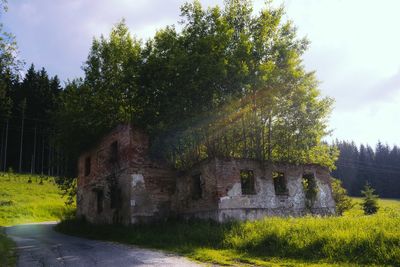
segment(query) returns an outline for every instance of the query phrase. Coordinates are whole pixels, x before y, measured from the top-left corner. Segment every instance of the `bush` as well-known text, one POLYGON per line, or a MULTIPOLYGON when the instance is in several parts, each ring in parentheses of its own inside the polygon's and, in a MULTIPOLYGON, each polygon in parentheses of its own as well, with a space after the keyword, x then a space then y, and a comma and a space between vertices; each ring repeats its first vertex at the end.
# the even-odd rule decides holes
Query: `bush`
POLYGON ((0 227, 0 266, 15 266, 16 256, 14 248, 14 244, 12 240, 7 237, 4 232, 4 228, 0 227))
POLYGON ((347 194, 347 190, 342 186, 342 182, 338 179, 332 178, 332 191, 334 200, 336 204, 336 211, 337 215, 343 215, 343 211, 344 212, 351 209, 355 205, 351 199, 347 194))
POLYGON ((67 198, 66 199, 65 204, 68 206, 72 206, 76 202, 77 188, 77 178, 72 178, 74 179, 68 178, 64 178, 58 177, 56 181, 56 182, 58 186, 62 192, 62 196, 67 198))
POLYGON ((377 200, 378 199, 378 195, 375 195, 374 192, 375 191, 368 183, 364 186, 364 190, 361 191, 361 192, 364 197, 363 201, 361 204, 364 211, 364 214, 367 215, 375 214, 378 210, 379 208, 377 200))

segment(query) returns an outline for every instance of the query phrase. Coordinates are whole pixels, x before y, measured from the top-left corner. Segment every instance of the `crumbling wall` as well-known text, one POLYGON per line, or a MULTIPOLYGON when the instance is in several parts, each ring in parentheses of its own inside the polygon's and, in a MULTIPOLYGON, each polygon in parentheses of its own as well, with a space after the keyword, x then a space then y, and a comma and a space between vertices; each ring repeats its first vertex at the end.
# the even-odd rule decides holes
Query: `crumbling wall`
POLYGON ((300 216, 308 213, 324 215, 334 214, 335 204, 332 196, 329 171, 324 167, 313 165, 274 164, 244 159, 209 159, 199 163, 184 173, 177 173, 166 164, 149 158, 149 140, 145 133, 128 125, 120 125, 102 139, 96 147, 82 154, 78 163, 79 170, 77 200, 77 214, 94 223, 121 223, 125 224, 146 222, 164 219, 175 215, 187 218, 195 217, 204 219, 208 218, 221 222, 232 220, 253 220, 268 216, 300 216), (312 201, 307 199, 303 183, 304 173, 315 179, 316 193, 312 201), (277 184, 277 178, 273 178, 273 173, 281 182, 277 184))
POLYGON ((77 216, 84 217, 89 221, 95 223, 129 223, 129 205, 124 200, 129 199, 129 191, 126 185, 129 183, 128 168, 129 156, 131 143, 130 136, 131 128, 127 125, 120 125, 109 134, 102 139, 96 147, 82 154, 79 159, 78 164, 77 216), (112 158, 112 144, 116 141, 118 152, 117 158, 112 158))
POLYGON ((175 173, 161 164, 150 163, 137 167, 131 168, 130 181, 130 217, 131 223, 147 222, 156 220, 165 219, 170 215, 171 198, 175 189, 175 173))
POLYGON ((148 156, 148 137, 141 131, 133 128, 129 125, 120 125, 109 134, 105 136, 95 148, 81 155, 78 168, 79 172, 77 198, 78 216, 82 216, 94 223, 122 223, 127 224, 148 221, 167 217, 171 199, 175 186, 174 173, 162 163, 151 161, 148 156), (90 161, 90 174, 86 173, 88 157, 90 161), (117 157, 112 155, 117 143, 117 157), (102 203, 102 207, 99 211, 99 197, 102 203))
POLYGON ((133 131, 131 137, 133 143, 131 156, 129 160, 130 186, 130 223, 137 223, 153 221, 167 218, 170 214, 171 198, 175 190, 175 182, 176 174, 166 163, 159 161, 150 159, 149 154, 149 142, 148 137, 143 131, 133 131))
POLYGON ((335 204, 332 197, 328 170, 322 167, 315 165, 306 165, 274 164, 262 163, 254 160, 238 159, 214 159, 202 163, 196 168, 206 175, 209 184, 215 184, 216 190, 210 189, 214 198, 194 201, 190 197, 190 189, 187 185, 189 180, 187 175, 180 179, 182 180, 177 182, 179 191, 176 192, 179 198, 178 203, 181 203, 180 211, 187 217, 191 217, 210 218, 221 222, 231 220, 252 220, 261 218, 267 216, 300 216, 308 213, 326 215, 335 213, 335 204), (316 180, 317 192, 316 197, 311 207, 306 207, 306 197, 303 184, 303 173, 312 173, 316 180), (240 175, 241 171, 250 171, 254 176, 254 191, 249 194, 244 194, 240 175), (285 193, 277 194, 272 176, 273 172, 279 172, 284 174, 285 180, 285 184, 287 189, 285 193), (204 209, 198 209, 198 203, 204 203, 204 209), (214 201, 206 202, 212 199, 214 201))
POLYGON ((176 187, 172 209, 181 217, 190 218, 188 217, 207 218, 216 219, 215 212, 218 207, 217 182, 215 172, 216 172, 215 165, 213 160, 207 160, 194 166, 189 170, 177 176, 176 181, 176 187), (200 179, 199 184, 194 183, 194 179, 200 179), (196 189, 193 187, 200 187, 196 189), (200 188, 200 195, 198 191, 200 188))

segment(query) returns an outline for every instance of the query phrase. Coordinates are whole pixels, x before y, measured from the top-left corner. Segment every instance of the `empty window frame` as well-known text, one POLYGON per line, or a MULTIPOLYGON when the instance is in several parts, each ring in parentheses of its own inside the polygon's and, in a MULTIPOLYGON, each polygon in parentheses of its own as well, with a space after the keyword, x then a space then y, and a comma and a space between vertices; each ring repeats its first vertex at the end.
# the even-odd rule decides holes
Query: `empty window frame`
POLYGON ((302 181, 304 190, 306 197, 306 199, 313 200, 311 201, 315 200, 315 198, 317 194, 317 185, 314 173, 304 173, 302 177, 302 181))
POLYGON ((115 163, 118 162, 118 141, 114 141, 110 146, 110 159, 109 159, 111 163, 115 163))
POLYGON ((97 202, 97 213, 99 214, 103 211, 104 199, 104 194, 102 190, 98 190, 97 192, 96 190, 97 202))
POLYGON ((275 194, 278 195, 283 195, 288 194, 288 192, 286 184, 286 178, 284 173, 282 172, 273 172, 272 175, 273 180, 274 184, 275 194))
POLYGON ((203 186, 202 177, 200 173, 191 176, 192 183, 192 199, 195 200, 201 199, 203 196, 203 186))
POLYGON ((302 180, 303 178, 303 183, 304 183, 308 184, 305 186, 310 187, 311 187, 315 185, 316 184, 316 180, 315 179, 314 173, 303 173, 302 180))
POLYGON ((89 176, 89 175, 91 171, 91 157, 86 157, 85 162, 84 170, 84 174, 85 176, 89 176))
POLYGON ((119 209, 121 206, 121 189, 117 188, 112 188, 114 189, 110 190, 110 208, 113 209, 119 209))
POLYGON ((251 195, 255 194, 255 187, 254 172, 251 170, 240 170, 241 189, 242 195, 251 195))

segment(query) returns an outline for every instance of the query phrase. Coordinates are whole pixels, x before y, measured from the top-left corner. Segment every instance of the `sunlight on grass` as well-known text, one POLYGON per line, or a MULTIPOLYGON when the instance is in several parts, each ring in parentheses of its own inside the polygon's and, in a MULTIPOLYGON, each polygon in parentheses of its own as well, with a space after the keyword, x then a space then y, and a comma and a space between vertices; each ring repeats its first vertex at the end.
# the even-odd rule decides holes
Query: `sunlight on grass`
POLYGON ((75 207, 66 207, 64 203, 66 200, 61 197, 59 188, 56 185, 53 177, 44 177, 25 175, 0 172, 0 266, 13 266, 15 262, 15 256, 12 249, 13 243, 10 239, 5 236, 3 227, 17 224, 48 221, 57 221, 63 218, 64 214, 70 213, 75 207), (27 183, 29 179, 32 183, 27 183))
POLYGON ((43 184, 40 184, 41 180, 39 176, 22 175, 18 174, 0 173, 0 226, 5 226, 17 224, 47 221, 55 221, 60 220, 65 213, 70 211, 74 207, 66 207, 65 203, 65 199, 61 197, 61 192, 55 183, 53 177, 43 177, 43 184), (29 179, 31 179, 32 183, 28 183, 29 179))
MULTIPOLYGON (((250 222, 219 224, 208 221, 173 221, 144 225, 121 226, 103 225, 93 225, 74 220, 63 222, 57 226, 58 230, 65 233, 96 239, 101 239, 161 249, 181 254, 198 261, 224 265, 265 266, 352 266, 381 265, 400 266, 400 200, 379 200, 380 208, 378 214, 367 216, 363 215, 360 205, 356 204, 353 209, 341 217, 317 217, 309 216, 298 218, 290 218, 271 217, 256 221, 250 222)), ((360 203, 360 198, 354 201, 360 203)))

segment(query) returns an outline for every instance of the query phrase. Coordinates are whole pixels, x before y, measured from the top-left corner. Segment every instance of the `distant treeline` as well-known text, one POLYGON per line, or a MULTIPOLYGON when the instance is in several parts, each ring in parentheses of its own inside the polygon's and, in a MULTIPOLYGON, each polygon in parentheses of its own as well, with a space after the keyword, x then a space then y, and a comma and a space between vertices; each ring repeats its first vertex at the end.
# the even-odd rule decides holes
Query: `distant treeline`
POLYGON ((391 147, 386 144, 378 143, 374 149, 368 145, 362 145, 358 146, 353 142, 337 141, 336 144, 340 151, 340 156, 336 163, 337 169, 332 172, 332 176, 340 179, 350 195, 359 196, 364 185, 368 182, 371 186, 375 188, 380 197, 391 198, 400 198, 400 149, 396 146, 391 147))
POLYGON ((5 86, 6 92, 2 99, 7 105, 3 103, 0 115, 0 171, 5 171, 12 170, 18 172, 29 172, 50 175, 62 175, 66 173, 67 164, 66 159, 60 149, 56 144, 54 129, 55 113, 60 102, 60 95, 62 90, 58 76, 49 77, 45 69, 37 70, 32 64, 23 79, 16 75, 8 80, 7 86, 5 86))

